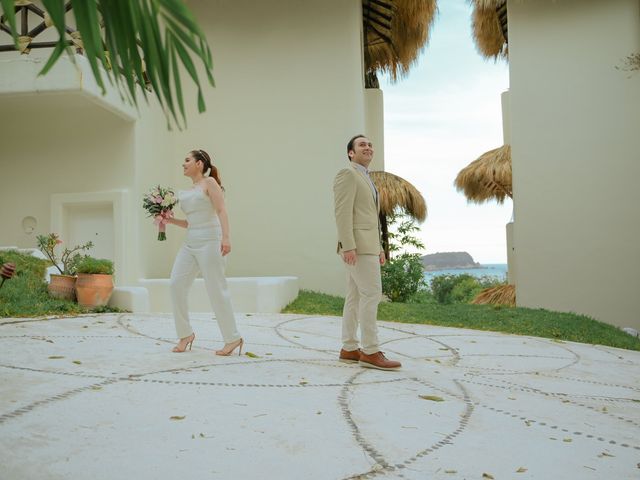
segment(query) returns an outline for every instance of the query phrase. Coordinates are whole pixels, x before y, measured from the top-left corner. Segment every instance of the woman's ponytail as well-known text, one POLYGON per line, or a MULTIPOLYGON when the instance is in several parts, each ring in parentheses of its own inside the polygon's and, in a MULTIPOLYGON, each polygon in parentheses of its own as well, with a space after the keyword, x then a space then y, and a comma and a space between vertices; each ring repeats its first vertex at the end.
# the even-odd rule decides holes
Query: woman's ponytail
POLYGON ((208 176, 212 177, 220 186, 224 190, 219 174, 218 169, 214 166, 208 153, 203 150, 192 150, 191 154, 196 161, 201 161, 203 164, 203 173, 206 177, 207 171, 209 172, 208 176))

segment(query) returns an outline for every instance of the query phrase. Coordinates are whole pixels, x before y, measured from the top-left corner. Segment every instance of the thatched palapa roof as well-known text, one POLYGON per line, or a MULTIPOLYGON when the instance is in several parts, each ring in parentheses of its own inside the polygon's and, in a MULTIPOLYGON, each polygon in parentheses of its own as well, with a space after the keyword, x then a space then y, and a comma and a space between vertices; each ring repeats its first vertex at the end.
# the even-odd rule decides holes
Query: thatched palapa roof
POLYGON ((498 203, 503 203, 506 197, 512 198, 512 183, 511 150, 510 144, 488 151, 459 172, 454 183, 457 189, 463 192, 469 201, 480 203, 495 199, 498 203))
POLYGON ((477 48, 482 55, 488 58, 508 58, 508 36, 507 13, 507 4, 506 0, 471 0, 473 7, 472 21, 473 35, 477 48))
POLYGON ((371 171, 370 176, 378 191, 381 210, 381 213, 386 216, 391 215, 397 208, 401 208, 408 215, 421 222, 425 220, 427 215, 427 208, 425 200, 421 194, 411 183, 400 177, 390 173, 381 171, 371 171))
POLYGON ((436 0, 362 0, 363 14, 364 50, 366 69, 369 73, 389 72, 393 81, 408 73, 411 66, 416 60, 429 37, 430 29, 437 11, 436 0))

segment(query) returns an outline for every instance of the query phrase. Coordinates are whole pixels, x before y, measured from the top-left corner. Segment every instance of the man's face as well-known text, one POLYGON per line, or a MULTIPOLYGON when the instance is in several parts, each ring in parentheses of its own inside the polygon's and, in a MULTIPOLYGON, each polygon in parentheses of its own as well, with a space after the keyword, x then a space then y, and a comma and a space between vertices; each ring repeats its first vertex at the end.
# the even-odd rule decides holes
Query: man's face
POLYGON ((358 137, 353 144, 353 149, 348 152, 348 154, 351 160, 367 168, 371 162, 373 157, 374 151, 371 141, 365 137, 358 137))

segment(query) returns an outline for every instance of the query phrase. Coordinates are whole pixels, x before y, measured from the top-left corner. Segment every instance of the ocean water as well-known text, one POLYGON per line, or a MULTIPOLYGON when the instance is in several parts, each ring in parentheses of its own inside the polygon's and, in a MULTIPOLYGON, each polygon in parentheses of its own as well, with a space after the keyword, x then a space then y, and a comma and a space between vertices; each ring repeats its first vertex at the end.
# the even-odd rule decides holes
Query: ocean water
POLYGON ((496 277, 502 280, 506 280, 507 274, 507 264, 486 264, 481 266, 481 268, 469 269, 452 269, 429 271, 425 271, 424 274, 426 281, 429 282, 434 276, 441 275, 450 275, 469 274, 477 277, 488 276, 496 277))

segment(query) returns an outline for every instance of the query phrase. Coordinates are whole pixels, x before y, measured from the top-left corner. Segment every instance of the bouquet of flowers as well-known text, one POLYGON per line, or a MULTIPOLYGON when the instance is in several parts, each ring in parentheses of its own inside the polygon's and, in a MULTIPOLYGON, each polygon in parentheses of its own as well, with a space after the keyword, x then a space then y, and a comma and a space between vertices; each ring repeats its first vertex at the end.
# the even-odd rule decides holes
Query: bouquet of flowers
POLYGON ((158 226, 159 231, 157 240, 162 241, 166 240, 166 235, 165 231, 166 227, 167 219, 173 217, 173 207, 179 202, 174 193, 170 188, 164 188, 159 185, 151 189, 143 198, 143 207, 147 212, 149 217, 154 217, 154 224, 158 226))

